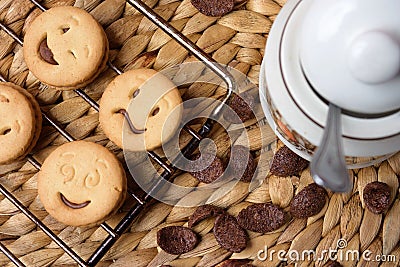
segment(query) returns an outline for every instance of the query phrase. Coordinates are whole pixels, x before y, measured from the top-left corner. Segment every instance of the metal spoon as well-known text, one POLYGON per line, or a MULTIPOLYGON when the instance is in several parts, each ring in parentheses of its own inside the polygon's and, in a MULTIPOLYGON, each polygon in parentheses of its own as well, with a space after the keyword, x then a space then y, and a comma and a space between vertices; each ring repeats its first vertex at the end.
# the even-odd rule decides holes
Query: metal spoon
POLYGON ((331 103, 329 105, 327 121, 322 140, 313 158, 310 166, 311 170, 311 175, 316 183, 329 189, 335 192, 349 192, 352 188, 352 183, 350 180, 346 166, 343 150, 343 145, 341 125, 341 109, 337 106, 331 103))

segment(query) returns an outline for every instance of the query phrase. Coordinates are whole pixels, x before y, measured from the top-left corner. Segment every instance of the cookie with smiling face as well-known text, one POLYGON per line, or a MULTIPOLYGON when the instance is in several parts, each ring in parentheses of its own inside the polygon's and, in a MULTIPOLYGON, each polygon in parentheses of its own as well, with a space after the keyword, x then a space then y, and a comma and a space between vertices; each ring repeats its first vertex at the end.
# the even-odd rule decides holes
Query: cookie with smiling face
POLYGON ((131 151, 136 151, 153 150, 169 140, 176 132, 181 122, 182 108, 182 100, 178 90, 174 84, 168 78, 162 74, 150 69, 134 69, 126 72, 116 77, 108 86, 103 94, 100 104, 99 119, 101 126, 108 138, 121 148, 131 151))
POLYGON ((49 9, 38 16, 32 23, 25 34, 23 51, 25 60, 28 67, 35 76, 42 82, 50 86, 63 90, 75 89, 84 86, 94 80, 104 68, 108 58, 108 41, 105 32, 99 23, 87 12, 79 8, 68 6, 62 6, 49 9))
POLYGON ((42 122, 42 118, 40 108, 34 97, 24 89, 12 83, 0 83, 0 164, 6 164, 24 157, 34 148, 41 132, 42 122))
POLYGON ((39 197, 45 208, 49 214, 59 221, 65 224, 75 226, 87 225, 99 222, 105 219, 120 207, 125 198, 127 184, 125 173, 120 163, 113 153, 104 147, 95 143, 83 141, 75 141, 62 145, 55 150, 46 158, 38 175, 38 191, 39 197))

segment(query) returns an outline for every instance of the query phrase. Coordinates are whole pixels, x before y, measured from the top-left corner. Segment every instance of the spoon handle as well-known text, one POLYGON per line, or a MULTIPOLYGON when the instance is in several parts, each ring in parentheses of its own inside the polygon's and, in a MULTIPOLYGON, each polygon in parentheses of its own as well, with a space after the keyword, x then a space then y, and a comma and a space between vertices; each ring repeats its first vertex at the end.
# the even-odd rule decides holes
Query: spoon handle
POLYGON ((343 145, 341 125, 341 109, 330 102, 327 121, 322 140, 313 158, 310 166, 311 170, 311 174, 315 182, 320 185, 324 186, 335 192, 346 192, 352 190, 352 184, 350 180, 346 166, 343 150, 343 145))

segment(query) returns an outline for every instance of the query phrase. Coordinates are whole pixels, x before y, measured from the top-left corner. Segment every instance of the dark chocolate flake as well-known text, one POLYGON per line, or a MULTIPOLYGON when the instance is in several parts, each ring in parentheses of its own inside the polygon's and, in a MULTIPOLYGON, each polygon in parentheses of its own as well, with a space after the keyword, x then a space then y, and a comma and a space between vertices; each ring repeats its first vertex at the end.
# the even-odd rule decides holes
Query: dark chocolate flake
POLYGON ((190 174, 201 182, 206 183, 210 183, 222 176, 225 170, 225 167, 221 159, 214 155, 210 153, 204 153, 200 155, 200 154, 195 155, 192 159, 193 160, 188 167, 190 174), (207 165, 210 161, 211 163, 207 165))
POLYGON ((216 267, 247 267, 254 266, 250 264, 250 260, 246 259, 229 259, 222 262, 215 266, 216 267))
POLYGON ((290 205, 290 211, 293 217, 300 218, 305 218, 310 217, 319 213, 326 204, 327 194, 326 190, 322 187, 316 184, 317 183, 313 183, 307 186, 296 195, 294 197, 290 205))
POLYGON ((246 92, 239 95, 234 93, 229 103, 229 107, 230 106, 232 110, 226 110, 225 114, 224 112, 224 117, 227 121, 232 123, 237 124, 244 122, 252 118, 254 118, 254 114, 253 112, 255 104, 254 97, 250 94, 252 93, 246 93, 246 92))
POLYGON ((285 146, 283 146, 275 153, 272 164, 270 169, 270 173, 277 176, 283 177, 297 175, 301 171, 307 167, 309 163, 308 161, 302 158, 285 146))
POLYGON ((229 162, 229 171, 235 179, 239 179, 244 182, 250 182, 255 172, 257 165, 256 161, 252 155, 247 147, 239 145, 235 145, 232 149, 229 162))
POLYGON ((365 205, 370 211, 376 214, 380 214, 387 210, 389 208, 390 202, 391 191, 389 186, 385 183, 376 181, 370 183, 366 185, 363 191, 363 197, 365 205))
POLYGON ((188 252, 194 249, 198 242, 197 234, 188 228, 180 226, 168 226, 161 229, 157 232, 157 243, 160 247, 162 249, 166 252, 170 254, 177 255, 188 252))
POLYGON ((234 0, 191 0, 192 5, 202 13, 205 15, 210 16, 218 17, 226 14, 233 10, 234 6, 234 0))
POLYGON ((287 214, 281 209, 277 206, 272 204, 264 203, 250 205, 239 213, 237 218, 239 225, 245 229, 256 232, 263 233, 269 232, 277 229, 283 225, 287 220, 287 214))
POLYGON ((224 214, 218 216, 215 222, 213 232, 216 239, 219 245, 228 251, 236 253, 240 252, 246 248, 247 244, 247 238, 248 240, 247 234, 245 230, 241 228, 236 219, 236 218, 228 214, 224 214))
POLYGON ((199 207, 195 210, 195 211, 190 217, 188 223, 188 227, 191 228, 198 223, 203 220, 207 218, 212 217, 225 213, 225 211, 221 208, 211 205, 204 205, 199 207))

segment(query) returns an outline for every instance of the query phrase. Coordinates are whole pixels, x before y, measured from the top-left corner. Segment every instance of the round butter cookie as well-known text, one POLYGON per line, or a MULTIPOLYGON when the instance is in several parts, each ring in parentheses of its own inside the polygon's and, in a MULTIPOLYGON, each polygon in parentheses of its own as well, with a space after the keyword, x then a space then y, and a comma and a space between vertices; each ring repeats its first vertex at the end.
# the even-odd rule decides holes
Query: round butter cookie
POLYGON ((56 87, 61 90, 70 90, 85 86, 96 78, 104 68, 108 58, 108 41, 105 33, 101 25, 88 13, 82 9, 70 6, 60 6, 49 9, 38 16, 32 23, 25 34, 23 51, 26 63, 31 72, 42 82, 52 87, 56 87))
POLYGON ((38 195, 45 208, 48 213, 60 222, 73 226, 80 226, 93 224, 104 220, 115 212, 122 204, 125 198, 127 183, 125 173, 120 163, 114 154, 104 147, 96 143, 84 141, 74 141, 63 145, 54 150, 45 160, 38 175, 38 195))
POLYGON ((116 77, 107 87, 101 98, 99 116, 100 125, 109 139, 121 148, 131 151, 136 151, 153 150, 169 140, 176 132, 181 122, 182 110, 182 100, 179 92, 175 85, 164 75, 151 69, 135 69, 126 72, 116 77))
POLYGON ((27 155, 35 146, 40 134, 42 125, 42 118, 40 108, 36 100, 29 92, 15 84, 10 83, 0 82, 0 152, 0 164, 5 164, 21 159, 27 155))

